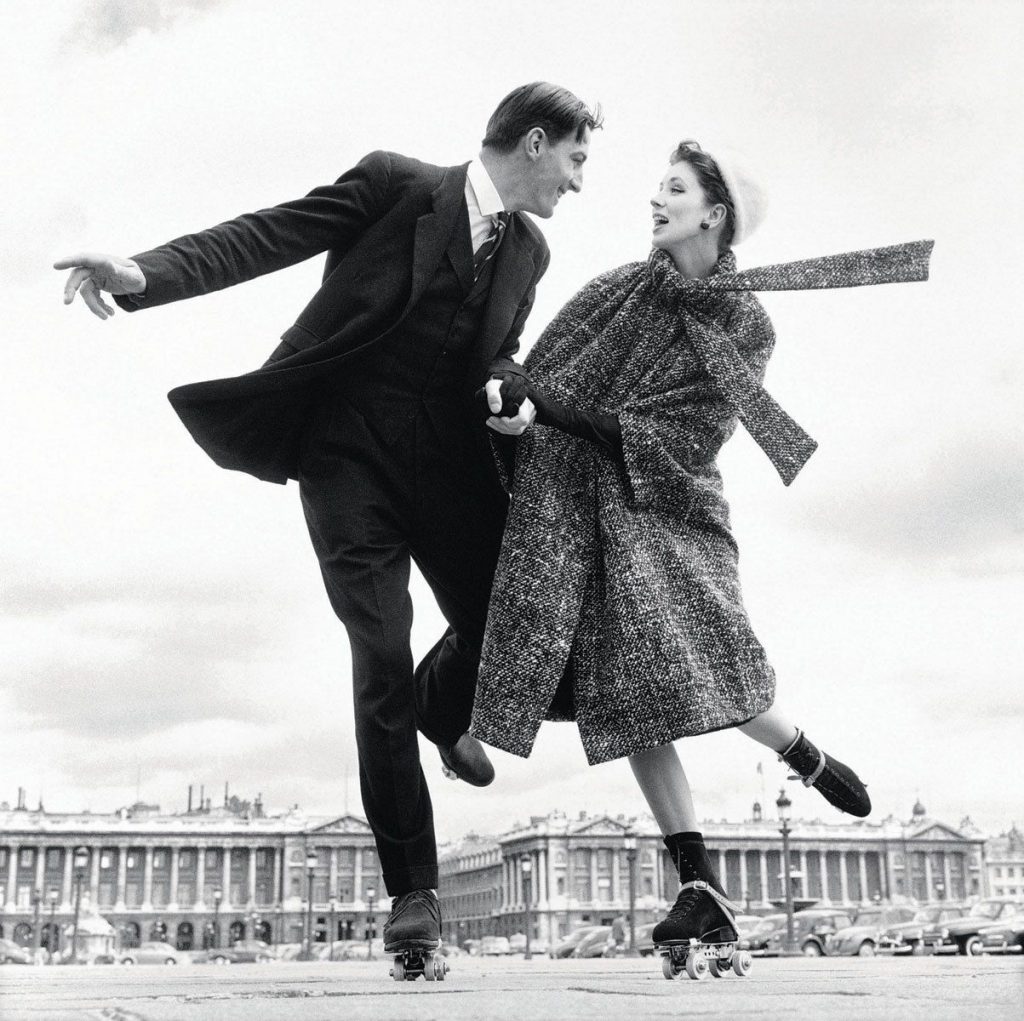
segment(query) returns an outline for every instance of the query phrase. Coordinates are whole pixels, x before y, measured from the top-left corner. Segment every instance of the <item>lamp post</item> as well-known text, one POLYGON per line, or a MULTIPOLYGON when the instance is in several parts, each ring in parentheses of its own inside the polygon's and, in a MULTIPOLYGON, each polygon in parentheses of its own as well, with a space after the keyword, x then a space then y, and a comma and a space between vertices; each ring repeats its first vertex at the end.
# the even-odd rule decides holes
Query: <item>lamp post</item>
POLYGON ((627 831, 624 841, 628 866, 629 938, 629 956, 636 956, 635 935, 635 873, 637 857, 637 838, 631 831, 627 831))
POLYGON ((530 854, 523 854, 521 858, 521 865, 523 884, 523 894, 525 910, 525 932, 526 940, 524 954, 524 960, 532 960, 531 943, 532 919, 531 914, 531 879, 533 863, 530 854))
POLYGON ((366 934, 367 946, 368 960, 372 960, 372 940, 374 936, 374 904, 376 893, 376 889, 372 884, 366 888, 365 893, 368 905, 367 924, 366 934))
POLYGON ((312 960, 312 918, 313 896, 313 885, 314 871, 318 861, 316 852, 310 847, 306 852, 307 882, 307 908, 305 938, 305 947, 304 960, 312 960))
POLYGON ((33 914, 33 948, 37 956, 41 945, 41 937, 40 914, 42 899, 42 895, 41 891, 38 887, 33 890, 32 896, 33 914))
POLYGON ((51 965, 56 962, 56 954, 59 953, 59 938, 55 926, 55 915, 56 905, 60 896, 59 891, 55 888, 51 888, 48 892, 47 896, 50 912, 49 934, 47 944, 47 948, 51 965))
POLYGON ((336 898, 333 895, 329 900, 329 928, 328 932, 329 948, 329 960, 333 962, 334 958, 334 944, 336 935, 335 926, 335 919, 337 904, 336 898))
POLYGON ((794 953, 794 927, 792 890, 790 878, 790 862, 788 814, 792 804, 783 787, 776 802, 781 826, 783 867, 782 874, 786 906, 786 938, 785 953, 794 953))
POLYGON ((276 939, 278 946, 284 942, 283 913, 283 908, 279 902, 274 908, 276 939))
POLYGON ((77 939, 81 901, 81 889, 84 878, 84 871, 89 861, 89 850, 83 846, 79 846, 73 853, 73 860, 75 872, 75 904, 71 954, 69 958, 70 963, 78 963, 78 943, 77 939))
POLYGON ((223 893, 222 889, 218 887, 213 891, 214 905, 213 944, 214 949, 219 948, 220 944, 219 915, 220 908, 223 897, 223 893))

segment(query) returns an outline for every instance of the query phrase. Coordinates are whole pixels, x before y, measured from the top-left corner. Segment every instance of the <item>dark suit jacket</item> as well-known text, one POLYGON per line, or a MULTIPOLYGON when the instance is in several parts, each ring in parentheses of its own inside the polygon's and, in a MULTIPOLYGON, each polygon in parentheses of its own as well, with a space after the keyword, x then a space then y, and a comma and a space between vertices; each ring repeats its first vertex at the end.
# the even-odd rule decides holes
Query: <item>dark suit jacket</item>
MULTIPOLYGON (((381 150, 368 155, 332 185, 318 188, 303 198, 244 216, 134 256, 148 279, 145 296, 117 299, 129 311, 208 293, 328 252, 322 285, 262 367, 245 375, 177 387, 168 397, 196 441, 218 465, 282 484, 296 476, 300 444, 319 379, 343 369, 346 358, 394 330, 413 307, 447 249, 464 202, 466 166, 442 168, 381 150)), ((494 275, 478 341, 466 381, 467 396, 480 387, 494 370, 523 371, 511 360, 550 254, 542 235, 527 217, 513 213, 495 260, 494 275)))

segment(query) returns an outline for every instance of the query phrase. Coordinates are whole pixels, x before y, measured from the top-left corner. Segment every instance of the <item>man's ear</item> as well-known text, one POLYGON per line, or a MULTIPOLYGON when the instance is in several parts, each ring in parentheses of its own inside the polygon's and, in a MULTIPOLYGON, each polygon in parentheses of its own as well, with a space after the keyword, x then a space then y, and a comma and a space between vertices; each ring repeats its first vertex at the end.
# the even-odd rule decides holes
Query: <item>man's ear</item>
POLYGON ((528 159, 536 161, 540 156, 547 142, 547 138, 546 133, 543 128, 538 127, 534 127, 524 134, 522 138, 522 144, 524 153, 528 159))

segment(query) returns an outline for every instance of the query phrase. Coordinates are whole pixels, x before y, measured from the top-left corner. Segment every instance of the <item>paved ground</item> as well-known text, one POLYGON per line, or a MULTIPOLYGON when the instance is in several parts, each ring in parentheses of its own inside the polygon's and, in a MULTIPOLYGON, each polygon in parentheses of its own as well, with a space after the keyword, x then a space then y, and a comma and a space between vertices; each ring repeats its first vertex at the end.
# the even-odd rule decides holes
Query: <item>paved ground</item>
POLYGON ((843 1021, 859 1019, 1017 1021, 1024 1016, 1024 960, 1019 956, 970 958, 760 959, 746 978, 665 981, 656 959, 570 961, 456 958, 444 983, 397 983, 388 977, 388 961, 234 966, 36 968, 10 966, 0 969, 0 1017, 5 1021, 268 1021, 402 1021, 416 1019, 467 1021, 481 1019, 614 1021, 671 1018, 843 1021))

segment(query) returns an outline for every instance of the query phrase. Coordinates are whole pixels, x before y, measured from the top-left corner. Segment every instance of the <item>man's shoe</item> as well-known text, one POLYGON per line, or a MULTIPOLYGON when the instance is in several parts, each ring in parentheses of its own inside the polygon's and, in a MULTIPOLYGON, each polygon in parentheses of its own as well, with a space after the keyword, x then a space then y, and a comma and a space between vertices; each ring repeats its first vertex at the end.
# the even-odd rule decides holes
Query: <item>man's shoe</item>
POLYGON ((451 745, 437 745, 443 763, 445 775, 452 779, 460 779, 474 786, 483 787, 493 782, 495 775, 494 769, 481 743, 467 732, 451 745))
POLYGON ((397 896, 394 900, 389 916, 383 926, 384 953, 395 953, 407 949, 435 949, 440 945, 441 933, 441 915, 437 897, 429 890, 419 889, 397 896))

